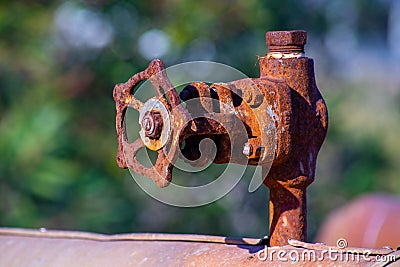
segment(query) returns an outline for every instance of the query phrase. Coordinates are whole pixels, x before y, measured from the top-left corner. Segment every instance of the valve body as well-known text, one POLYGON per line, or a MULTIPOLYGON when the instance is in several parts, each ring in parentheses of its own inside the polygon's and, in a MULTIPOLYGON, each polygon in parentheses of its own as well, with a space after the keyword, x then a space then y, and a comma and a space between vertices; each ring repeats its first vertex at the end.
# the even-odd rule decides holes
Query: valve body
POLYGON ((117 85, 114 90, 114 95, 117 105, 117 133, 119 137, 119 150, 117 158, 120 167, 128 167, 141 174, 150 177, 160 186, 167 186, 171 179, 172 164, 176 159, 179 151, 188 162, 195 166, 203 166, 209 159, 199 151, 199 143, 206 138, 211 139, 215 144, 217 150, 213 162, 218 164, 227 163, 262 165, 264 184, 270 188, 270 245, 286 245, 289 238, 306 241, 306 188, 314 180, 317 155, 325 137, 327 129, 327 107, 316 85, 312 59, 305 57, 304 48, 306 41, 306 32, 302 31, 267 32, 267 44, 270 51, 263 57, 259 57, 260 77, 209 85, 203 82, 194 82, 185 87, 179 96, 167 78, 162 61, 154 60, 145 71, 137 74, 124 84, 117 85), (141 138, 128 145, 122 122, 125 110, 129 106, 140 110, 141 138), (132 91, 137 83, 145 78, 150 80, 158 93, 157 99, 152 99, 144 104, 133 98, 132 91), (154 168, 144 168, 135 159, 137 151, 144 146, 159 152, 159 156, 154 168), (181 101, 186 102, 186 108, 182 108, 181 101), (164 100, 166 94, 170 101, 164 100))

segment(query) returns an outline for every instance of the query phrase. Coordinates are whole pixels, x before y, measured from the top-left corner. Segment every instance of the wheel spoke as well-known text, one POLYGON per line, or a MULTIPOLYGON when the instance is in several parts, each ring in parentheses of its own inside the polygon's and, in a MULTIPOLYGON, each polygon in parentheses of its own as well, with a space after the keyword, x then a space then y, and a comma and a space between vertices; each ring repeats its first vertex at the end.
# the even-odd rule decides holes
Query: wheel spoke
POLYGON ((145 146, 141 138, 137 138, 133 143, 128 143, 127 139, 123 141, 123 144, 124 154, 128 162, 130 158, 135 158, 138 151, 145 146))
POLYGON ((168 160, 164 152, 161 150, 158 151, 158 155, 156 163, 153 167, 147 168, 137 161, 136 156, 138 151, 145 146, 142 140, 140 138, 129 144, 126 140, 123 143, 123 147, 125 159, 129 168, 140 175, 145 176, 153 180, 159 187, 163 187, 168 186, 170 182, 172 177, 172 164, 168 160))
POLYGON ((142 110, 143 104, 139 99, 138 101, 138 99, 131 95, 127 98, 128 103, 128 107, 130 107, 140 112, 141 108, 142 110))
POLYGON ((150 77, 149 79, 153 86, 158 96, 162 96, 167 95, 170 101, 172 108, 174 108, 181 103, 180 99, 174 87, 168 78, 165 67, 162 61, 158 59, 152 61, 147 69, 150 77))

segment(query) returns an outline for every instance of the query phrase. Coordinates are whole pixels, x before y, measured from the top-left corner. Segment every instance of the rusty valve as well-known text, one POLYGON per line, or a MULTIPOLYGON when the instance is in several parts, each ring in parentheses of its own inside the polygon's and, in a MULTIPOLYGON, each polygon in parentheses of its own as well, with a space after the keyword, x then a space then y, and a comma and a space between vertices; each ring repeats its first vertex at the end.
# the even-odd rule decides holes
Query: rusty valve
POLYGON ((194 82, 186 87, 179 95, 168 79, 163 63, 157 59, 152 61, 147 69, 135 75, 125 83, 116 85, 114 89, 114 98, 117 110, 116 125, 118 140, 117 162, 121 168, 129 168, 141 175, 151 178, 161 187, 167 186, 171 181, 173 164, 180 152, 192 165, 199 166, 204 165, 198 146, 203 139, 208 138, 214 141, 217 151, 213 163, 237 163, 263 166, 263 183, 270 188, 270 245, 286 245, 289 238, 306 241, 306 187, 314 180, 317 155, 325 137, 327 129, 327 107, 315 83, 313 60, 305 56, 306 31, 280 31, 266 33, 269 52, 263 57, 259 57, 260 71, 260 78, 248 78, 227 83, 218 83, 210 85, 203 82, 194 82), (128 143, 124 123, 125 111, 129 107, 139 110, 140 138, 132 143, 128 143), (132 95, 139 81, 150 80, 157 95, 143 104, 132 95), (136 160, 136 153, 144 146, 159 153, 154 167, 146 168, 136 160), (181 101, 186 101, 186 107, 181 106, 181 101))
POLYGON ((120 168, 129 168, 141 175, 152 178, 157 185, 161 187, 167 186, 170 182, 172 178, 172 162, 176 159, 179 137, 179 131, 171 131, 171 118, 173 118, 177 129, 182 128, 182 123, 190 120, 190 115, 187 110, 182 107, 178 94, 166 76, 164 64, 159 60, 153 60, 145 71, 138 73, 133 76, 125 83, 116 85, 114 89, 113 96, 116 103, 116 126, 118 142, 117 162, 120 168), (126 110, 129 107, 140 111, 139 122, 141 126, 140 134, 140 138, 129 144, 126 133, 124 121, 126 110), (155 89, 156 97, 152 98, 144 104, 133 96, 133 91, 137 84, 148 79, 155 89), (136 156, 137 152, 145 146, 152 150, 157 151, 158 155, 155 165, 151 168, 147 168, 137 161, 136 156), (163 149, 168 144, 169 150, 163 149))

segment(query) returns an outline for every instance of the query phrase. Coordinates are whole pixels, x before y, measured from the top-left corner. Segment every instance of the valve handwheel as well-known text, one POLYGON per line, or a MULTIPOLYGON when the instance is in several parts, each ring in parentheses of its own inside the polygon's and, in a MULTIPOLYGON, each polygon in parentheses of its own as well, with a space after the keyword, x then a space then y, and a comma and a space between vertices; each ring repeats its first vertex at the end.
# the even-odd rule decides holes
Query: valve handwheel
POLYGON ((179 149, 179 134, 182 128, 190 119, 189 113, 182 105, 177 92, 167 77, 164 64, 160 59, 154 59, 145 70, 136 74, 129 79, 126 83, 118 84, 114 87, 113 96, 116 103, 116 127, 118 142, 117 162, 120 168, 129 168, 139 174, 150 178, 160 187, 168 186, 171 180, 173 163, 176 160, 179 149), (141 126, 140 137, 132 143, 128 143, 125 124, 125 114, 128 107, 134 108, 140 112, 139 123, 141 126), (144 103, 134 97, 133 92, 139 82, 149 80, 154 88, 156 93, 155 97, 150 99, 144 103), (145 147, 158 152, 158 156, 154 166, 147 168, 137 161, 136 156, 139 150, 145 147))

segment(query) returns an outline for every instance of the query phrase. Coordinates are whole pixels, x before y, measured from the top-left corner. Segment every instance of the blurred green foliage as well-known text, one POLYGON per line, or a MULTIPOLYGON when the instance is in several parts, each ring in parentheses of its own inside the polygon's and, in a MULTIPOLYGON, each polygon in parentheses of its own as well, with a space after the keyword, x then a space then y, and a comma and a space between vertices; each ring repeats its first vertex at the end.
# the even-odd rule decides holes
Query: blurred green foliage
POLYGON ((267 234, 268 192, 264 187, 251 194, 247 192, 248 179, 243 179, 233 191, 221 200, 203 207, 186 209, 167 206, 146 195, 134 182, 127 170, 120 170, 116 164, 115 110, 111 92, 115 83, 126 81, 130 76, 146 67, 149 61, 141 53, 137 42, 145 32, 154 29, 162 30, 168 37, 169 46, 162 58, 169 66, 189 59, 212 60, 233 66, 250 76, 258 76, 257 55, 263 55, 266 51, 264 36, 267 30, 303 29, 308 31, 310 48, 306 51, 315 56, 317 81, 326 99, 330 113, 330 126, 327 140, 321 152, 316 180, 310 188, 310 234, 314 235, 324 216, 335 207, 360 194, 371 191, 382 191, 400 194, 400 145, 397 138, 400 128, 399 89, 386 94, 373 83, 341 79, 335 71, 342 66, 333 60, 339 55, 330 54, 326 44, 326 34, 343 21, 340 14, 345 13, 355 40, 385 40, 390 1, 299 1, 295 0, 273 1, 250 0, 238 1, 182 1, 178 0, 122 1, 100 0, 76 1, 1 1, 0 9, 0 226, 27 227, 41 227, 95 231, 107 233, 128 232, 189 232, 241 236, 259 236, 267 234), (208 52, 214 49, 214 53, 193 53, 194 46, 199 38, 207 41, 208 52), (107 33, 108 39, 97 39, 107 33))

